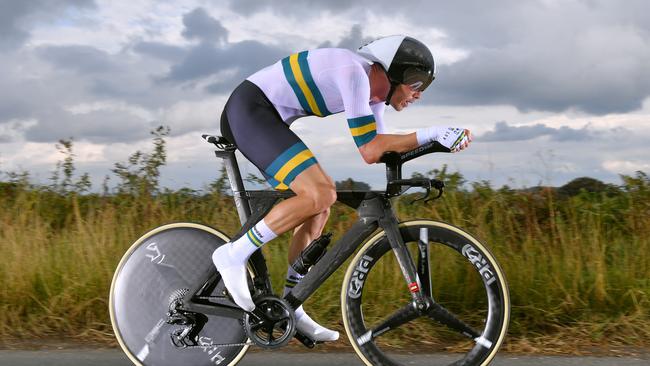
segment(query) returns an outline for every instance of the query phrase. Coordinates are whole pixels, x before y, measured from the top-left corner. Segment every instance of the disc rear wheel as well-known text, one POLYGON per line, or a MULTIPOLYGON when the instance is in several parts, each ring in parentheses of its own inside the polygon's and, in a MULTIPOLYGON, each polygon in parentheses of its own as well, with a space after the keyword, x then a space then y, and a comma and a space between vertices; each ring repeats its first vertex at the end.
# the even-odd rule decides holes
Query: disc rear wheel
MULTIPOLYGON (((214 344, 232 344, 245 343, 247 339, 241 319, 195 313, 172 314, 173 310, 189 289, 194 288, 213 267, 211 255, 216 248, 229 240, 227 236, 217 230, 203 225, 188 223, 177 223, 160 227, 147 233, 132 245, 120 262, 114 276, 110 296, 110 312, 113 329, 121 347, 135 365, 235 365, 243 356, 249 346, 218 347, 214 344), (188 330, 187 321, 197 323, 202 327, 196 338, 196 346, 183 348, 187 344, 179 340, 184 331, 188 330)), ((219 283, 214 290, 215 294, 224 292, 223 284, 219 283)))

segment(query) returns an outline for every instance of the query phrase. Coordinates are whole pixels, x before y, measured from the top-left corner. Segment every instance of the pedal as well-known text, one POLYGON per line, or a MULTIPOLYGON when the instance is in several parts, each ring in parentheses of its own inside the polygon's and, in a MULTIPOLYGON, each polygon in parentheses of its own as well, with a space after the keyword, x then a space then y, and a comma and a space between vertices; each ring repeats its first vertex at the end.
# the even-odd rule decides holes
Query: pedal
POLYGON ((295 338, 308 348, 312 349, 316 346, 316 342, 307 336, 297 331, 293 338, 295 338))

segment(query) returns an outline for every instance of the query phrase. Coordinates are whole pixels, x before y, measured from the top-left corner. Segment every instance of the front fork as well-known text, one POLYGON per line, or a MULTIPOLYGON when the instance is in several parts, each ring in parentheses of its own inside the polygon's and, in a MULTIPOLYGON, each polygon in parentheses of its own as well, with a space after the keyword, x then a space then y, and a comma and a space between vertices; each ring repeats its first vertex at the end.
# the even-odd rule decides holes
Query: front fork
POLYGON ((417 273, 419 278, 423 285, 422 291, 427 298, 432 298, 432 285, 430 273, 429 263, 430 263, 429 259, 430 253, 429 249, 428 230, 425 228, 421 228, 419 233, 418 250, 419 256, 418 254, 417 273))
POLYGON ((399 230, 399 224, 396 218, 392 213, 384 217, 379 220, 380 225, 385 232, 407 284, 416 309, 420 312, 425 312, 430 306, 432 302, 431 295, 431 282, 429 274, 429 258, 428 235, 425 228, 420 234, 420 239, 418 243, 418 257, 417 268, 409 251, 403 240, 399 230))

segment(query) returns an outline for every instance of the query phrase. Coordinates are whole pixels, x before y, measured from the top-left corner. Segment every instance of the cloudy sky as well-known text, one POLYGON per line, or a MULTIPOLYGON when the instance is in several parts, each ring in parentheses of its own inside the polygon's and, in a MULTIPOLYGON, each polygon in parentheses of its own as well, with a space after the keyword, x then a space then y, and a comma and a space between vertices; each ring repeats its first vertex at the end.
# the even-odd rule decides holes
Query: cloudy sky
MULTIPOLYGON (((385 118, 390 133, 404 133, 435 124, 470 128, 476 136, 471 148, 458 154, 429 155, 410 164, 404 170, 425 172, 446 164, 473 180, 489 180, 498 185, 530 186, 538 183, 560 185, 576 177, 589 176, 609 182, 619 182, 618 175, 650 170, 650 5, 645 1, 554 0, 524 1, 409 1, 406 7, 393 1, 290 0, 179 0, 172 2, 145 0, 115 1, 85 0, 0 0, 0 171, 29 171, 34 180, 45 182, 61 157, 54 145, 60 138, 74 138, 78 171, 90 173, 96 188, 114 165, 137 150, 148 150, 151 145, 149 131, 162 123, 171 127, 168 149, 169 164, 162 172, 162 185, 172 188, 187 187, 199 189, 216 177, 220 164, 200 135, 219 132, 218 118, 230 91, 245 77, 293 52, 319 47, 354 47, 380 36, 407 33, 430 46, 438 66, 438 77, 419 102, 399 113, 388 109, 385 118)), ((299 119, 292 127, 336 180, 354 177, 380 189, 384 178, 383 165, 365 165, 357 151, 342 114, 321 119, 313 117, 299 119)), ((244 174, 258 172, 252 165, 241 163, 244 174)))

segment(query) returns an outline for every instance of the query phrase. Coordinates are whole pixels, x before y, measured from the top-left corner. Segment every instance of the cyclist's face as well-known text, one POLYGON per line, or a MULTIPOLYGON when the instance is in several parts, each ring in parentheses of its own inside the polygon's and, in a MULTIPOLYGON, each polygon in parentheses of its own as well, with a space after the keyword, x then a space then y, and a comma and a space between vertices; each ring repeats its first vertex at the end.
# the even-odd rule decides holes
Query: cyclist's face
POLYGON ((396 111, 400 111, 405 108, 411 103, 420 98, 422 92, 408 85, 401 84, 396 87, 394 92, 391 98, 390 103, 396 111))

